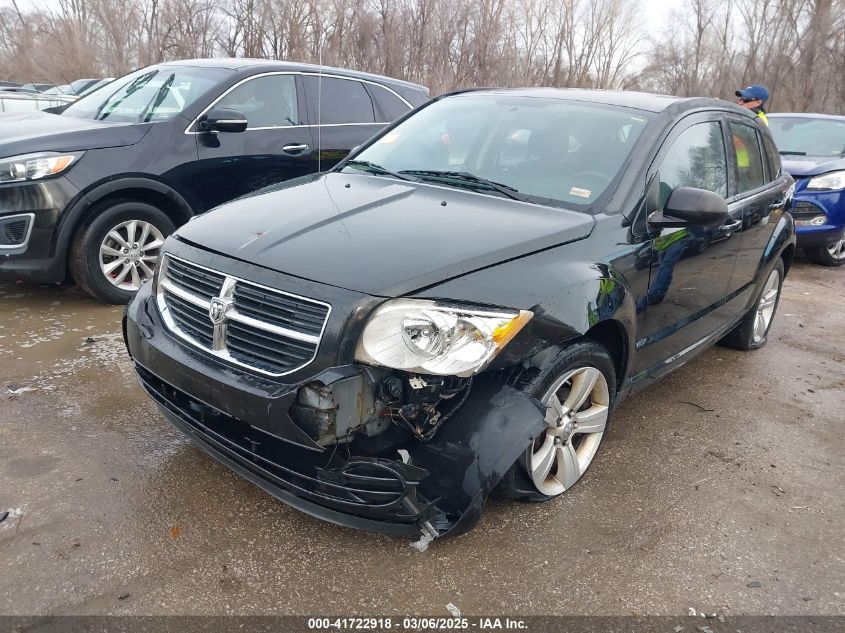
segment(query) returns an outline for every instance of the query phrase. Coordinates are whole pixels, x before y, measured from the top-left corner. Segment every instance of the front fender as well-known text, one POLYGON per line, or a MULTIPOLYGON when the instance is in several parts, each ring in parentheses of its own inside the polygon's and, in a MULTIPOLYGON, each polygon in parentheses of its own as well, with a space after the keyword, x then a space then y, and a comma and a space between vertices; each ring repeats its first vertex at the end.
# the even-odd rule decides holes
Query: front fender
POLYGON ((409 452, 411 464, 426 470, 431 474, 419 484, 419 490, 428 499, 434 502, 439 511, 437 528, 441 535, 454 535, 468 531, 479 521, 486 498, 529 445, 546 426, 545 409, 540 402, 515 388, 490 375, 480 375, 474 381, 470 397, 452 419, 440 429, 431 442, 417 444, 409 452))

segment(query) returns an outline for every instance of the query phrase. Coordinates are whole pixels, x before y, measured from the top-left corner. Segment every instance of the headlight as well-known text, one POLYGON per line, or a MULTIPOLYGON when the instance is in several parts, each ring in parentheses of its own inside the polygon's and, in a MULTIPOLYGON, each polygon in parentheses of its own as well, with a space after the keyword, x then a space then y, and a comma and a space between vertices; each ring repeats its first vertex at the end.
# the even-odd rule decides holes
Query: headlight
POLYGON ((66 153, 62 154, 50 152, 45 152, 17 156, 8 158, 0 159, 0 183, 36 180, 59 174, 66 170, 82 156, 83 152, 66 153))
POLYGON ((845 171, 834 171, 818 176, 812 178, 807 185, 807 189, 815 189, 832 190, 845 188, 845 171))
POLYGON ((485 311, 438 304, 432 301, 405 299, 387 301, 371 315, 357 344, 356 361, 419 373, 466 377, 481 371, 525 325, 534 315, 529 311, 485 311))

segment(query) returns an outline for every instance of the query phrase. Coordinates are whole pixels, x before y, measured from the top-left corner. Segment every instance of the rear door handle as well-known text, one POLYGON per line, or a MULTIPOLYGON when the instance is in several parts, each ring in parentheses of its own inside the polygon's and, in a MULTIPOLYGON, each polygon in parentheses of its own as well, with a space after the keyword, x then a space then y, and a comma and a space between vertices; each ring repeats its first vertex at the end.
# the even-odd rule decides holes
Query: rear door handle
POLYGON ((282 151, 286 153, 292 154, 296 154, 300 153, 309 149, 309 144, 289 144, 282 147, 282 151))
POLYGON ((736 230, 741 228, 743 223, 742 220, 735 220, 724 224, 720 227, 722 231, 727 232, 732 232, 736 230))

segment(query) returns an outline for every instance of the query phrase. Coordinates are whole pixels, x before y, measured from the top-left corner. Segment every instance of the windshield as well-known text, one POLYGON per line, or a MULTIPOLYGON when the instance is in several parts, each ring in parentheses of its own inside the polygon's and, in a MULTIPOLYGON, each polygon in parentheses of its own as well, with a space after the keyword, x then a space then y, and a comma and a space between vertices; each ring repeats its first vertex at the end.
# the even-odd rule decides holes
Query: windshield
POLYGON ((396 175, 545 204, 571 207, 592 205, 616 177, 647 122, 649 115, 636 110, 548 98, 467 94, 448 98, 432 104, 385 134, 354 158, 344 169, 384 175, 396 175))
POLYGON ((180 113, 199 97, 232 72, 217 68, 203 68, 176 66, 154 66, 139 70, 109 83, 79 99, 63 112, 63 116, 112 122, 144 122, 166 120, 180 113))
POLYGON ((778 117, 770 117, 769 126, 772 135, 781 154, 786 158, 791 155, 837 158, 845 157, 845 120, 778 117))

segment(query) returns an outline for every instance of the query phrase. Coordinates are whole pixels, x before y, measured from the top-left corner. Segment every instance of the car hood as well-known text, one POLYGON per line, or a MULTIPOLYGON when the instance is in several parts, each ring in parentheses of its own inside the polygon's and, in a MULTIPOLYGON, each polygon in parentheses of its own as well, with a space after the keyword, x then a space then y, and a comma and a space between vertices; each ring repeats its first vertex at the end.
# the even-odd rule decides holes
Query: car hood
POLYGON ((837 170, 845 170, 845 158, 833 159, 826 157, 800 156, 802 157, 794 157, 784 158, 782 162, 784 170, 795 178, 813 176, 837 170))
POLYGON ((47 113, 39 111, 0 114, 0 157, 5 157, 42 151, 72 151, 132 145, 140 141, 150 128, 152 124, 116 123, 107 123, 47 113))
POLYGON ((216 252, 291 275, 376 296, 401 296, 431 285, 538 251, 588 236, 595 222, 590 215, 438 186, 373 176, 332 173, 289 186, 236 200, 195 219, 177 231, 177 238, 216 252))

